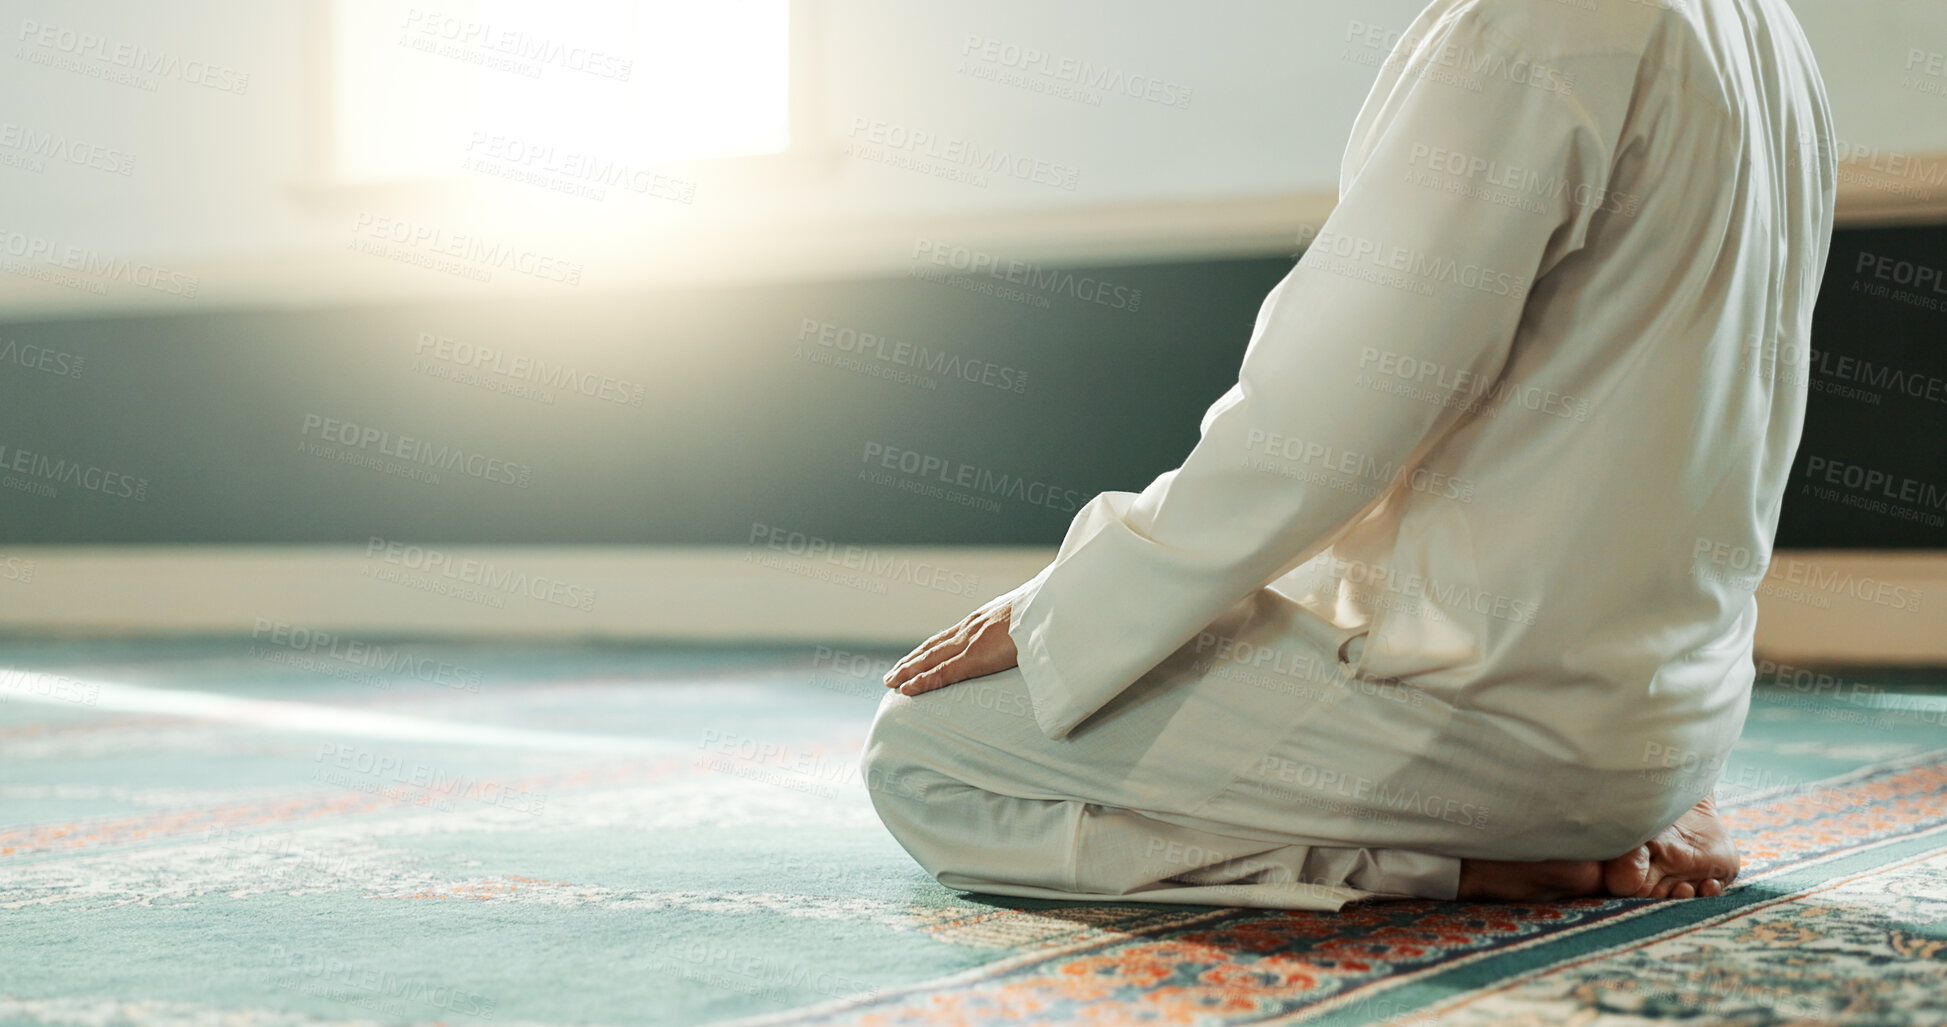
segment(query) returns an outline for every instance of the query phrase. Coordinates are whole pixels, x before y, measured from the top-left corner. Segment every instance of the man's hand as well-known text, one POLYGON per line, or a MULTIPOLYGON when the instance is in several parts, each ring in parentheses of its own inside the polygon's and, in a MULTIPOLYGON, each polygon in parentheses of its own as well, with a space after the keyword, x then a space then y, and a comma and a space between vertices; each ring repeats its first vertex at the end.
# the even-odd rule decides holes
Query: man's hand
POLYGON ((1008 633, 1010 614, 1009 593, 991 600, 965 617, 957 624, 929 638, 896 664, 884 679, 887 686, 907 695, 917 695, 967 679, 991 674, 1016 666, 1018 661, 1017 649, 1008 633))

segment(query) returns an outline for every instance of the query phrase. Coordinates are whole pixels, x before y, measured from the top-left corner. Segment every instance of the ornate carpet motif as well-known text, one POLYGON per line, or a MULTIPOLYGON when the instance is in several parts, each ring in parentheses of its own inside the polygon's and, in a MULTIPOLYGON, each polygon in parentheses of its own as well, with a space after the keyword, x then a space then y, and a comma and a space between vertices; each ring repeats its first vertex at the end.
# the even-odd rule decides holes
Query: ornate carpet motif
POLYGON ((1338 913, 1226 911, 1196 925, 1094 945, 884 997, 756 1023, 880 1025, 918 1023, 995 1024, 1020 1019, 1045 1022, 1215 1024, 1275 1022, 1448 1022, 1402 987, 1492 959, 1557 948, 1564 959, 1590 944, 1593 928, 1629 929, 1632 921, 1686 916, 1701 923, 1725 917, 1724 908, 1755 904, 1765 911, 1697 939, 1669 942, 1509 996, 1467 1005, 1459 1024, 1595 1023, 1590 1014, 1694 1018, 1706 1011, 1728 1023, 1937 1023, 1930 1011, 1947 1007, 1947 878, 1910 867, 1947 865, 1947 855, 1859 876, 1830 894, 1850 896, 1850 903, 1775 900, 1767 881, 1902 839, 1947 848, 1947 750, 1849 775, 1828 785, 1798 788, 1725 813, 1748 857, 1737 889, 1718 899, 1673 903, 1630 900, 1582 900, 1546 905, 1391 902, 1353 905, 1338 913), (1801 1010, 1762 1000, 1788 990, 1801 1010), (1793 926, 1810 916, 1825 917, 1817 926, 1793 926))
POLYGON ((0 643, 0 662, 103 683, 104 704, 0 700, 0 1023, 268 1027, 383 1024, 891 1025, 896 1024, 1630 1024, 1679 1019, 1689 1023, 1914 1025, 1947 1022, 1947 759, 1935 715, 1850 717, 1844 705, 1761 693, 1718 793, 1747 860, 1738 887, 1720 898, 1673 903, 1596 900, 1532 906, 1395 902, 1352 905, 1340 914, 1020 900, 955 892, 930 880, 880 827, 855 770, 863 732, 881 692, 873 681, 839 679, 806 652, 468 649, 443 655, 485 671, 477 694, 401 678, 381 688, 267 662, 237 642, 0 643), (273 726, 167 709, 220 710, 237 697, 279 712, 273 726))
POLYGON ((1936 853, 1868 871, 1792 896, 1717 917, 1634 946, 1577 961, 1450 1004, 1438 1023, 1462 1025, 1547 1025, 1585 1021, 1595 1014, 1621 1024, 1707 1015, 1712 1021, 1760 1026, 1856 1022, 1888 1026, 1947 1023, 1947 931, 1947 854, 1936 853))

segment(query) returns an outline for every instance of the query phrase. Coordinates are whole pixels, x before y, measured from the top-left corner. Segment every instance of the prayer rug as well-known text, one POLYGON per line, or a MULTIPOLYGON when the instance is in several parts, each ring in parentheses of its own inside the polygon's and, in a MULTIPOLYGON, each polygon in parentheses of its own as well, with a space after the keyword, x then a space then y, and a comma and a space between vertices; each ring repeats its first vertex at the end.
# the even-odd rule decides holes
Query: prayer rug
POLYGON ((296 1025, 390 1023, 856 1025, 921 1023, 1252 1024, 1933 1024, 1947 1021, 1947 698, 1923 676, 1867 674, 1762 688, 1717 794, 1746 858, 1739 883, 1722 897, 1684 901, 1582 900, 1549 905, 1358 903, 1337 914, 1013 899, 956 892, 928 879, 876 822, 856 766, 890 652, 670 645, 526 646, 302 638, 272 629, 253 639, 107 640, 0 639, 0 1023, 296 1025))

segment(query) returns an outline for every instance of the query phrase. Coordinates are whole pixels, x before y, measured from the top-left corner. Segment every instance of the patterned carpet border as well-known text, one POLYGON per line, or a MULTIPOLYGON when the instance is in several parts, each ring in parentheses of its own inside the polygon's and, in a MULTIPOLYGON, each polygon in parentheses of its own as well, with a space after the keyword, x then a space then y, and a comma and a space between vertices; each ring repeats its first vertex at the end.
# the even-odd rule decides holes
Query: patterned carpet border
MULTIPOLYGON (((1820 860, 1816 866, 1794 867, 1764 886, 1744 888, 1713 902, 1701 916, 1682 907, 1662 910, 1626 922, 1606 924, 1592 933, 1575 953, 1543 953, 1520 968, 1495 959, 1412 982, 1412 995, 1401 998, 1427 1018, 1436 1017, 1539 978, 1708 929, 1873 877, 1947 852, 1947 824, 1916 836, 1884 842, 1845 855, 1840 861, 1820 860)), ((1320 1027, 1360 1021, 1302 1014, 1275 1021, 1279 1023, 1303 1022, 1320 1027)))
POLYGON ((1725 808, 1746 860, 1739 884, 1723 897, 1680 902, 1590 899, 1543 905, 1395 902, 1356 904, 1334 913, 1220 908, 1178 924, 1026 954, 943 979, 787 1012, 734 1021, 736 1027, 813 1024, 876 1027, 914 1023, 995 1024, 1018 1021, 1186 1024, 1351 1023, 1403 1018, 1464 988, 1481 989, 1654 936, 1683 931, 1818 887, 1841 868, 1867 870, 1947 843, 1947 749, 1858 769, 1823 782, 1770 791, 1725 808))

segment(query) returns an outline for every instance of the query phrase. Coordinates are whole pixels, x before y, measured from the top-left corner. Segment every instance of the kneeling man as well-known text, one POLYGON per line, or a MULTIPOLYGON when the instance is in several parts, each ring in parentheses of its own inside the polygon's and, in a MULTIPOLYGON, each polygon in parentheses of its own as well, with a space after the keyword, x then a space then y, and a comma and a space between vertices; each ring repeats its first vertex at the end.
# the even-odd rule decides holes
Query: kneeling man
POLYGON ((1077 512, 1055 559, 1032 579, 925 642, 893 668, 863 758, 873 803, 899 842, 944 885, 1034 897, 1327 909, 1370 895, 1526 900, 1597 894, 1678 898, 1719 894, 1739 869, 1710 792, 1748 709, 1756 599, 1804 416, 1807 339, 1831 233, 1835 178, 1829 106, 1807 43, 1783 0, 1700 0, 1678 5, 1608 4, 1595 11, 1543 0, 1435 0, 1399 40, 1358 117, 1342 168, 1339 206, 1263 304, 1235 385, 1207 410, 1194 451, 1140 493, 1103 492, 1077 512))

